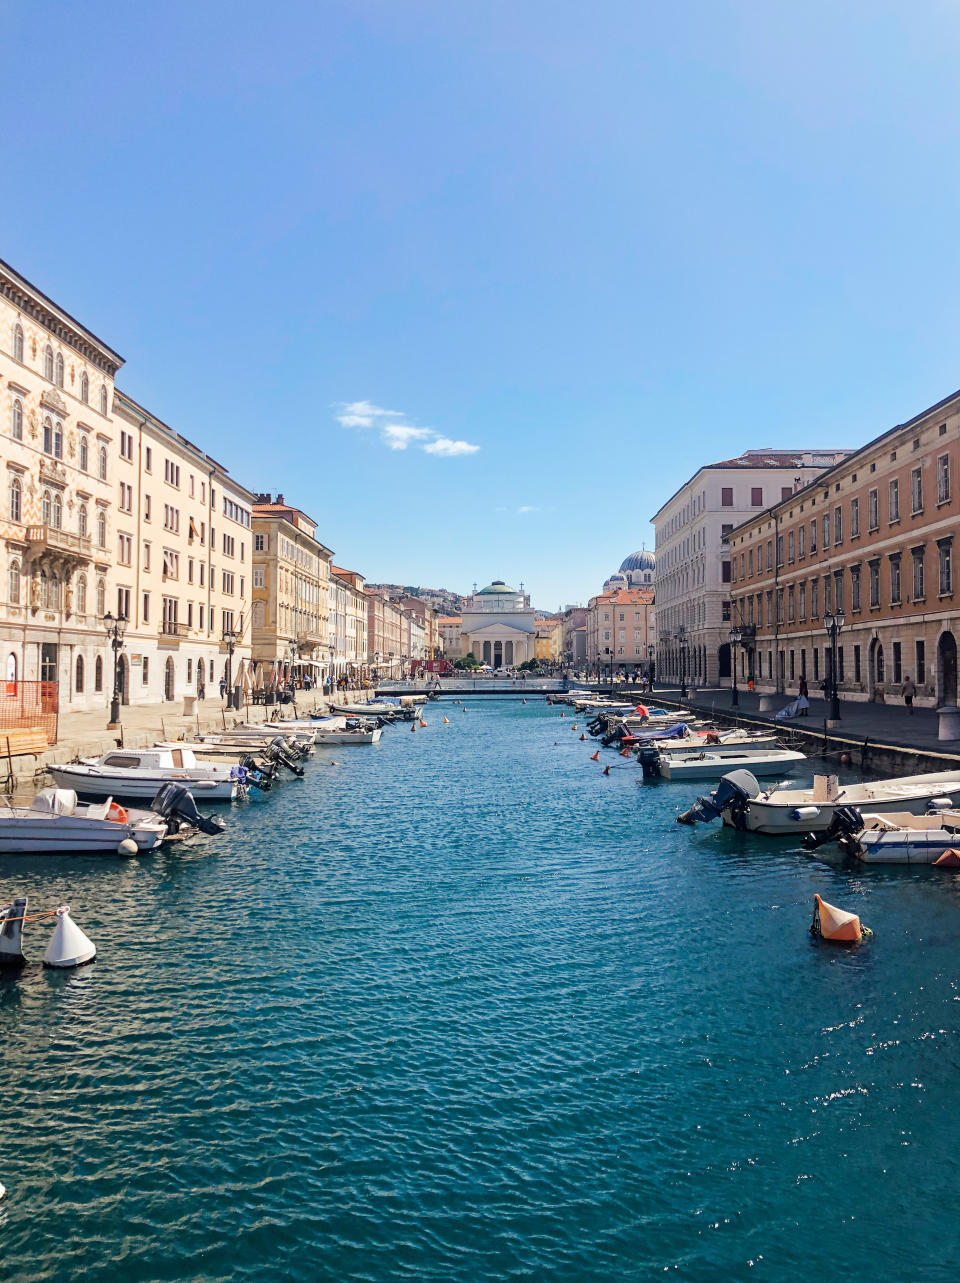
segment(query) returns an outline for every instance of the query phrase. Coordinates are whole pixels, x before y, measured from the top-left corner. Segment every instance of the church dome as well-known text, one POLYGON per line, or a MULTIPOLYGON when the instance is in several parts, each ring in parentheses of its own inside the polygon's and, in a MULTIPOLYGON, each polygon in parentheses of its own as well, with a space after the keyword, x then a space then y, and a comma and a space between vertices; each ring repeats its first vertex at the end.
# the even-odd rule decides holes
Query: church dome
POLYGON ((631 554, 623 561, 620 567, 620 572, 624 573, 632 571, 653 571, 655 567, 655 556, 652 552, 642 549, 631 554))
POLYGON ((505 584, 504 581, 494 580, 491 584, 480 590, 478 595, 493 595, 516 594, 517 590, 505 584))

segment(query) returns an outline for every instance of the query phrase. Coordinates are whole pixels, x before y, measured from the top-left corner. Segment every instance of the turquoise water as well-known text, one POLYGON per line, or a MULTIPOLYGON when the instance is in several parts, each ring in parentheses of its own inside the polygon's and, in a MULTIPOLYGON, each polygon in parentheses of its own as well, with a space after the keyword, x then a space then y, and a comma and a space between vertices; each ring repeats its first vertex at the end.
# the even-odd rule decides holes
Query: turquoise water
MULTIPOLYGON (((856 872, 826 865, 785 844, 713 827, 688 830, 673 821, 697 787, 639 782, 636 767, 602 776, 567 718, 545 704, 481 700, 429 706, 426 731, 388 730, 379 748, 318 751, 305 779, 233 810, 225 838, 135 861, 0 859, 0 897, 27 891, 36 906, 66 899, 100 950, 97 963, 68 975, 32 968, 0 983, 2 1041, 0 1277, 19 1280, 547 1280, 805 1278, 953 1279, 959 1227, 951 1206, 957 1173, 959 875, 930 869, 856 872), (859 912, 877 938, 854 953, 814 944, 807 933, 813 892, 859 912)), ((39 959, 48 933, 32 927, 29 952, 39 959)))

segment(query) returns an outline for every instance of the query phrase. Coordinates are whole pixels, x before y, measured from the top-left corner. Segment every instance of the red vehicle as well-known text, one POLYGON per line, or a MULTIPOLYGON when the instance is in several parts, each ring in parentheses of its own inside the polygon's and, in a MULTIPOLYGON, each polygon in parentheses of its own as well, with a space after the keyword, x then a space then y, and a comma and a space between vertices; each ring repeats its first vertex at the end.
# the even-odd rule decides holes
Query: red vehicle
POLYGON ((427 672, 437 676, 445 676, 452 675, 454 671, 453 665, 448 660, 442 659, 432 659, 424 662, 424 667, 427 672))

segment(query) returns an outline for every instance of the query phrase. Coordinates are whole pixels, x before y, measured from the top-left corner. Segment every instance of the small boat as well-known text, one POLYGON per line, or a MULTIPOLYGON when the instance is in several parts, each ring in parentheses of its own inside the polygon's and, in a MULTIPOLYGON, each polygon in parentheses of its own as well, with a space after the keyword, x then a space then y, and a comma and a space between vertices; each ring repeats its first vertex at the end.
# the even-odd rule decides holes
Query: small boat
POLYGON ((386 720, 412 720, 420 716, 418 706, 412 704, 406 705, 374 701, 364 704, 331 704, 331 710, 338 714, 353 717, 380 718, 386 720))
POLYGON ((50 765, 47 769, 58 787, 75 790, 79 798, 87 800, 98 800, 108 796, 126 801, 151 801, 163 785, 170 782, 178 783, 206 801, 230 801, 247 793, 247 769, 241 766, 198 761, 190 747, 184 744, 173 748, 153 748, 146 750, 120 750, 94 758, 84 758, 72 763, 50 765))
MULTIPOLYGON (((722 752, 707 747, 698 752, 673 752, 667 748, 653 749, 658 760, 659 774, 666 779, 676 781, 696 779, 717 779, 733 768, 747 769, 756 777, 781 777, 790 773, 808 759, 802 753, 780 748, 734 749, 722 752)), ((650 753, 651 749, 643 749, 640 754, 650 753)))
POLYGON ((378 743, 382 735, 382 729, 377 726, 358 726, 352 728, 348 726, 337 730, 319 730, 317 736, 317 745, 353 745, 374 744, 378 743))
POLYGON ((872 813, 903 812, 923 815, 933 802, 939 807, 953 807, 960 801, 960 771, 946 771, 840 786, 836 776, 816 775, 811 788, 762 790, 750 770, 737 770, 723 776, 714 792, 698 799, 694 805, 678 817, 679 822, 691 824, 722 817, 724 824, 737 829, 775 835, 793 835, 827 831, 841 807, 856 807, 872 813))
POLYGON ((855 806, 839 807, 829 828, 821 833, 810 833, 802 844, 810 851, 834 841, 846 853, 865 863, 906 865, 913 864, 937 864, 947 852, 955 852, 960 845, 960 810, 931 808, 926 814, 920 815, 905 812, 865 813, 855 806))
POLYGON ((0 806, 0 854, 129 855, 151 851, 170 838, 181 839, 194 836, 198 832, 219 833, 223 826, 200 816, 190 792, 182 788, 169 786, 155 797, 150 810, 126 809, 108 798, 98 803, 83 804, 78 801, 76 792, 70 789, 52 788, 41 790, 28 806, 0 806))

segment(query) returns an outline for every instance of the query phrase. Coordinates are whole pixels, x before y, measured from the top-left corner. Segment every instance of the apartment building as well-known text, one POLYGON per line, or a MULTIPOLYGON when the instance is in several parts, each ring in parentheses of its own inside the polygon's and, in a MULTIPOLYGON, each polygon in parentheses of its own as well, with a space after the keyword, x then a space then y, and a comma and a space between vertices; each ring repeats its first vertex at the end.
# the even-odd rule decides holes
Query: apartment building
POLYGON ((729 552, 723 539, 747 517, 789 496, 842 459, 849 451, 786 451, 759 449, 702 467, 669 498, 653 517, 656 540, 655 586, 657 609, 657 673, 660 681, 679 681, 683 666, 688 681, 700 686, 729 682, 731 609, 729 552))
POLYGON ((396 678, 400 674, 403 634, 403 616, 401 606, 390 597, 388 590, 381 588, 365 588, 368 627, 367 638, 367 661, 374 672, 384 679, 396 678))
POLYGON ((655 624, 654 589, 646 587, 625 589, 621 588, 594 596, 587 605, 585 630, 587 664, 601 673, 606 669, 621 671, 630 676, 649 671, 652 661, 655 642, 655 624))
POLYGON ((957 635, 960 601, 952 560, 959 508, 956 482, 960 456, 960 391, 882 434, 795 493, 736 526, 727 538, 734 617, 746 634, 737 676, 754 680, 760 690, 795 691, 802 675, 812 687, 830 678, 832 647, 825 627, 833 620, 842 622, 837 645, 837 678, 841 698, 852 700, 884 699, 910 675, 918 685, 917 703, 932 706, 957 702, 957 635))
POLYGON ((117 435, 114 485, 115 511, 113 559, 114 599, 109 609, 128 621, 124 650, 119 657, 119 687, 123 705, 179 700, 186 696, 219 699, 219 681, 226 676, 231 638, 233 647, 231 680, 237 675, 241 661, 251 657, 250 613, 253 545, 252 509, 256 496, 231 477, 225 467, 118 389, 113 400, 117 435))
POLYGON ((5 551, 0 602, 0 662, 5 679, 5 698, 25 707, 34 697, 44 712, 104 707, 112 689, 112 657, 101 620, 107 609, 116 609, 117 430, 113 420, 114 380, 123 358, 7 264, 0 262, 0 384, 2 388, 4 497, 0 509, 0 533, 5 551))
POLYGON ((334 681, 345 680, 349 686, 358 687, 366 674, 368 630, 367 599, 364 589, 364 577, 358 573, 333 565, 331 569, 330 590, 330 610, 328 624, 328 645, 331 649, 334 681))

